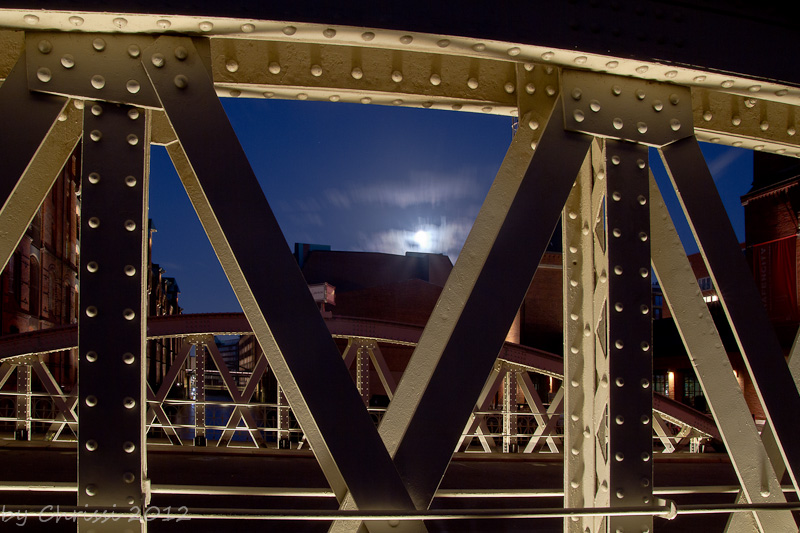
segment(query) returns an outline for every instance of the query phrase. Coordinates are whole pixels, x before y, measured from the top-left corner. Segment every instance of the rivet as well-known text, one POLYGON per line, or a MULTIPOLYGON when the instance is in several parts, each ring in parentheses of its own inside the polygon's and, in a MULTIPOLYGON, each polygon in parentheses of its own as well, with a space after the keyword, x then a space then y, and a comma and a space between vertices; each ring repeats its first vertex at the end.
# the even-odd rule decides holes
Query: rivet
POLYGON ((52 50, 52 44, 47 40, 41 40, 38 44, 38 50, 43 54, 49 54, 52 50))
POLYGON ((579 319, 579 315, 575 313, 571 313, 570 315, 570 319, 574 321, 576 321, 579 319))
POLYGON ((402 72, 398 71, 393 71, 391 75, 391 79, 396 83, 400 83, 403 79, 403 75, 402 72))
POLYGON ((333 102, 337 102, 340 101, 340 96, 338 95, 332 95, 329 97, 329 101, 333 102))
POLYGON ((134 443, 130 441, 126 441, 123 446, 123 450, 127 453, 133 453, 134 450, 135 452, 135 447, 134 443))
POLYGON ((363 73, 362 69, 358 67, 354 67, 351 72, 351 75, 354 79, 358 80, 362 79, 363 75, 363 73))
POLYGON ((204 32, 208 32, 212 30, 214 26, 212 22, 208 21, 204 21, 198 24, 198 26, 200 30, 204 32))
POLYGON ((655 100, 653 103, 653 109, 657 112, 659 112, 663 110, 663 103, 659 100, 655 100))
POLYGON ((570 281, 570 285, 574 287, 576 287, 580 284, 579 283, 577 280, 573 279, 571 280, 570 281))
POLYGON ((586 426, 584 429, 583 433, 584 437, 589 438, 591 435, 591 430, 589 426, 586 426))
POLYGON ((58 115, 57 119, 59 122, 63 122, 67 120, 68 117, 67 117, 66 113, 62 112, 58 115))
POLYGON ((572 421, 573 421, 577 422, 580 418, 581 417, 577 414, 575 414, 573 413, 570 417, 572 421))
POLYGON ((283 28, 282 27, 282 31, 286 36, 291 36, 295 34, 297 30, 297 28, 293 26, 287 26, 283 28))
POLYGON ((254 25, 250 23, 244 23, 246 24, 242 24, 240 28, 243 33, 251 33, 256 30, 255 29, 255 25, 254 25))
POLYGON ((552 60, 554 56, 554 53, 550 51, 546 52, 541 55, 542 59, 546 60, 547 61, 552 60))
POLYGON ((366 32, 362 33, 361 38, 365 41, 371 41, 375 38, 375 34, 372 32, 366 32))
POLYGON ((622 340, 619 339, 615 341, 615 347, 618 349, 622 349, 624 348, 624 344, 622 340))
POLYGON ((530 144, 531 148, 535 151, 538 146, 538 142, 536 140, 532 140, 530 144))
POLYGON ((603 480, 600 485, 603 492, 607 492, 608 490, 608 482, 607 480, 603 480))
POLYGON ((547 87, 546 85, 545 91, 547 94, 547 95, 552 97, 553 96, 556 94, 556 90, 552 85, 548 85, 547 87))
POLYGON ((360 101, 361 101, 362 104, 370 104, 372 101, 373 100, 369 97, 362 97, 360 101))
POLYGON ((776 153, 781 155, 785 153, 787 149, 781 148, 777 150, 776 149, 776 153))
POLYGON ((601 283, 605 283, 607 280, 607 276, 605 272, 602 272, 599 276, 599 280, 601 283))
MULTIPOLYGON (((85 491, 88 496, 96 496, 98 492, 96 486, 91 484, 90 484, 86 486, 85 491)), ((87 445, 88 447, 88 442, 87 445)))
POLYGON ((93 40, 92 44, 93 48, 97 51, 104 51, 106 46, 106 42, 101 38, 97 38, 93 40))
POLYGON ((646 162, 642 159, 637 159, 637 164, 638 168, 643 169, 647 168, 646 167, 646 162))
POLYGON ((528 93, 530 95, 534 94, 536 89, 534 84, 532 83, 527 83, 525 87, 526 93, 528 93))
POLYGON ((73 56, 69 54, 65 54, 61 59, 60 61, 63 67, 67 69, 70 69, 74 67, 75 63, 73 56))
POLYGON ((136 273, 136 269, 134 266, 130 265, 126 265, 124 272, 128 277, 133 277, 136 273))
POLYGON ((582 110, 578 109, 575 109, 573 113, 573 117, 576 122, 582 122, 585 120, 585 116, 582 110))
POLYGON ((601 106, 600 102, 596 100, 592 100, 590 103, 590 108, 593 112, 597 113, 601 110, 601 106))
POLYGON ((638 203, 643 206, 646 205, 647 201, 646 197, 642 196, 644 195, 639 195, 641 196, 638 196, 638 203))
POLYGON ((580 454, 580 450, 578 448, 574 447, 571 449, 571 453, 573 456, 577 456, 580 454))
POLYGON ((613 236, 617 238, 621 237, 621 230, 618 228, 614 228, 612 232, 613 236))
POLYGON ((171 25, 171 21, 164 19, 159 19, 156 23, 157 27, 160 29, 164 30, 168 29, 171 25))
POLYGON ((123 361, 125 364, 132 365, 135 360, 135 358, 133 354, 129 352, 128 352, 123 355, 123 361))
POLYGON ((619 62, 617 61, 610 61, 606 63, 606 67, 609 69, 614 69, 618 67, 619 66, 619 62))
POLYGON ((183 61, 187 59, 189 54, 187 49, 183 46, 179 46, 174 49, 174 55, 178 60, 183 61))
POLYGON ((670 79, 675 78, 678 74, 678 72, 674 70, 669 71, 665 72, 665 77, 670 78, 670 79))
POLYGON ((410 35, 404 35, 399 38, 399 41, 403 44, 407 45, 412 43, 414 38, 410 35))
POLYGON ((624 418, 622 415, 618 415, 615 419, 616 424, 619 425, 623 425, 624 423, 624 418))
POLYGON ((609 382, 607 374, 603 374, 603 375, 600 380, 600 382, 601 386, 606 387, 608 387, 608 384, 609 382))
POLYGON ((441 78, 439 74, 435 73, 431 75, 429 79, 431 84, 435 86, 439 86, 441 82, 441 78))
POLYGON ((165 62, 165 58, 163 54, 159 53, 156 53, 151 56, 151 61, 154 66, 158 68, 160 68, 164 66, 165 62))
POLYGON ((124 226, 127 231, 133 231, 136 229, 136 225, 135 221, 129 219, 125 221, 124 226))
POLYGON ((613 166, 614 165, 617 166, 619 165, 621 160, 620 160, 619 156, 615 155, 611 158, 613 166))
POLYGON ((97 316, 98 312, 97 307, 93 306, 88 306, 85 311, 87 316, 89 317, 93 317, 97 316))
POLYGON ((91 261, 87 263, 86 267, 88 272, 93 273, 97 272, 99 268, 99 267, 98 263, 94 261, 91 261))
POLYGON ((623 122, 621 118, 617 117, 613 119, 612 124, 615 129, 620 130, 623 128, 623 122))
POLYGON ((710 142, 715 143, 719 143, 721 139, 718 137, 712 137, 710 140, 710 142))
POLYGON ((137 135, 133 134, 129 134, 126 139, 129 145, 134 146, 138 144, 139 140, 137 135))
MULTIPOLYGON (((580 487, 580 483, 578 481, 574 480, 573 479, 570 483, 571 487, 574 489, 576 489, 580 487)), ((575 518, 577 518, 576 516, 575 518)))
POLYGON ((746 108, 750 109, 754 108, 757 103, 757 100, 753 98, 748 98, 743 100, 746 108))
POLYGON ((97 441, 93 439, 88 439, 85 444, 85 448, 89 451, 93 451, 97 450, 98 446, 98 445, 97 441))
POLYGON ((635 69, 637 73, 642 74, 646 73, 649 69, 649 67, 645 65, 641 65, 643 66, 640 66, 635 69))
POLYGON ((226 70, 232 73, 234 73, 238 71, 239 67, 239 65, 237 61, 233 59, 230 59, 226 61, 226 70))
POLYGON ((38 16, 30 14, 28 14, 23 17, 24 22, 30 25, 36 25, 39 21, 40 20, 38 16))
POLYGON ((88 180, 91 184, 97 184, 100 180, 100 176, 97 172, 92 172, 87 176, 88 180))
POLYGON ((635 92, 636 98, 639 100, 644 100, 646 96, 645 92, 643 90, 639 89, 638 88, 635 92))
POLYGON ((46 83, 52 80, 52 74, 49 68, 42 67, 37 70, 37 77, 41 82, 46 83))
POLYGON ((437 46, 439 46, 441 48, 445 48, 449 46, 450 44, 450 40, 446 39, 442 39, 438 41, 437 42, 437 46))
POLYGON ((581 65, 585 64, 588 60, 587 56, 577 56, 579 57, 575 57, 574 60, 573 60, 575 64, 581 65))
POLYGON ((621 93, 621 87, 617 85, 613 85, 615 86, 612 86, 612 94, 615 96, 619 96, 621 93))
POLYGON ((96 396, 92 395, 90 395, 85 398, 85 402, 87 406, 92 407, 96 406, 97 404, 97 400, 96 396))
POLYGON ((642 242, 646 242, 648 238, 648 237, 647 233, 643 232, 640 232, 639 234, 639 238, 642 242))
POLYGON ((615 455, 615 459, 616 461, 621 462, 624 460, 624 456, 623 452, 617 452, 615 455))
POLYGON ((603 180, 605 177, 605 172, 601 169, 602 170, 598 170, 596 174, 596 178, 599 180, 603 180))
POLYGON ((130 175, 125 178, 125 184, 129 187, 133 187, 137 184, 137 180, 134 176, 130 175))
POLYGON ((573 253, 577 253, 578 249, 578 248, 574 246, 570 246, 569 249, 570 252, 573 253))
POLYGON ((693 81, 697 83, 701 83, 705 81, 706 80, 706 76, 702 75, 700 75, 693 78, 693 81))
POLYGON ((504 85, 504 89, 506 93, 511 94, 513 94, 515 90, 515 85, 511 82, 506 82, 504 85))
POLYGON ((725 88, 729 88, 733 87, 734 83, 734 81, 732 80, 726 80, 721 83, 721 87, 725 88))
POLYGON ((777 91, 776 90, 775 95, 780 97, 784 96, 788 94, 788 90, 784 89, 781 89, 777 91))
POLYGON ((571 91, 571 95, 574 100, 578 101, 581 99, 582 93, 581 89, 577 87, 576 87, 571 91))
POLYGON ((681 129, 681 124, 679 120, 674 118, 670 120, 670 126, 673 131, 677 131, 681 129))
POLYGON ((474 78, 469 78, 467 82, 467 86, 471 89, 477 89, 479 84, 478 85, 478 80, 474 78))
POLYGON ((316 77, 320 77, 323 73, 323 68, 319 65, 312 65, 310 72, 311 72, 312 76, 316 77))
POLYGON ((649 313, 649 307, 646 305, 642 305, 641 304, 640 309, 641 314, 645 315, 649 313))
POLYGON ((134 505, 136 501, 134 497, 130 496, 126 499, 128 505, 134 505))
POLYGON ((101 140, 102 138, 102 132, 98 130, 94 130, 90 132, 90 136, 91 140, 97 142, 101 140))
POLYGON ((97 359, 97 353, 94 351, 88 351, 85 356, 87 361, 90 362, 95 362, 97 359))
POLYGON ((639 271, 639 273, 642 278, 646 278, 649 276, 650 270, 645 268, 641 268, 639 271))
POLYGON ((128 484, 133 483, 135 480, 135 476, 132 472, 127 472, 123 474, 123 481, 128 484))
POLYGON ((297 95, 297 99, 300 100, 306 100, 308 99, 308 95, 305 93, 298 93, 297 95))
POLYGON ((78 16, 70 16, 68 20, 70 24, 71 24, 75 26, 80 26, 84 23, 84 19, 82 17, 78 16))
POLYGON ((587 324, 584 327, 584 336, 586 337, 590 337, 592 333, 592 330, 591 325, 587 324))
POLYGON ((100 222, 99 218, 95 217, 91 217, 88 221, 88 223, 89 227, 95 229, 99 227, 100 223, 100 222))
MULTIPOLYGON (((570 348, 570 349, 573 354, 575 354, 579 353, 579 348, 575 346, 574 346, 570 348)), ((578 385, 574 385, 572 386, 576 386, 578 385)))
POLYGON ((753 93, 758 92, 761 90, 761 86, 759 85, 755 85, 748 87, 748 91, 753 93))
MULTIPOLYGON (((642 388, 646 389, 649 388, 650 384, 649 380, 645 378, 643 379, 642 379, 640 383, 642 387, 642 388)), ((642 422, 643 423, 648 423, 644 421, 644 416, 642 422)))
POLYGON ((764 149, 766 147, 763 145, 756 145, 755 147, 754 145, 754 150, 760 151, 764 149))
POLYGON ((641 454, 641 458, 643 462, 646 462, 650 460, 650 455, 648 452, 644 452, 641 454))
POLYGON ((175 86, 180 89, 184 89, 189 86, 188 85, 188 79, 185 75, 181 74, 175 76, 174 81, 175 86))
POLYGON ((105 80, 103 76, 99 75, 94 75, 91 79, 91 86, 98 90, 104 88, 105 84, 105 80))
POLYGON ((136 403, 135 399, 131 397, 126 397, 123 402, 123 406, 127 409, 132 409, 135 407, 136 403))
POLYGON ((650 484, 650 480, 647 478, 642 478, 640 482, 643 487, 648 487, 650 484))
POLYGON ((323 32, 323 36, 330 39, 335 37, 337 33, 335 29, 331 28, 326 28, 323 32))
POLYGON ((669 97, 670 103, 673 105, 678 105, 680 101, 679 97, 675 94, 671 94, 669 97))
POLYGON ((619 387, 623 387, 624 385, 624 378, 622 377, 618 377, 615 381, 616 385, 619 387))
POLYGON ((113 19, 112 23, 118 28, 124 28, 128 23, 127 19, 120 17, 118 17, 113 19))
POLYGON ((769 123, 766 121, 762 121, 759 126, 762 132, 763 131, 767 131, 769 128, 769 123))
POLYGON ((705 111, 703 114, 703 120, 707 122, 711 121, 713 117, 713 114, 710 112, 712 111, 705 111))
POLYGON ((637 129, 640 134, 644 134, 647 132, 648 128, 647 124, 644 122, 638 122, 637 125, 637 129))

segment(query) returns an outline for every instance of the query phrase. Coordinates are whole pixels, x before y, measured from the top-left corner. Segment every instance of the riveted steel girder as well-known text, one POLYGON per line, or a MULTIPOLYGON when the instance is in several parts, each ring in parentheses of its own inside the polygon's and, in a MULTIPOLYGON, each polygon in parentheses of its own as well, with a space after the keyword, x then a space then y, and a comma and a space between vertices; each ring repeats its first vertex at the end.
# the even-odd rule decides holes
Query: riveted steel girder
MULTIPOLYGON (((773 469, 748 408, 708 308, 696 283, 696 279, 655 181, 651 175, 650 184, 650 209, 652 216, 652 263, 660 284, 712 413, 715 419, 748 503, 785 502, 780 483, 773 469)), ((776 531, 797 531, 790 511, 755 512, 759 530, 765 533, 776 531)))
MULTIPOLYGON (((146 505, 145 392, 144 378, 146 301, 144 276, 147 271, 147 206, 149 143, 146 113, 136 108, 103 102, 89 102, 84 118, 84 129, 88 134, 83 146, 81 185, 82 192, 79 366, 80 393, 79 410, 78 504, 96 508, 141 508, 146 505), (116 289, 109 294, 110 285, 116 289)), ((145 531, 146 522, 94 524, 86 520, 80 523, 80 531, 118 531, 122 529, 145 531)))
POLYGON ((800 429, 794 420, 795 413, 800 412, 800 396, 753 282, 752 277, 703 157, 696 138, 687 138, 665 146, 660 149, 669 174, 722 303, 764 409, 767 418, 774 429, 790 478, 799 494, 798 473, 800 466, 800 429))

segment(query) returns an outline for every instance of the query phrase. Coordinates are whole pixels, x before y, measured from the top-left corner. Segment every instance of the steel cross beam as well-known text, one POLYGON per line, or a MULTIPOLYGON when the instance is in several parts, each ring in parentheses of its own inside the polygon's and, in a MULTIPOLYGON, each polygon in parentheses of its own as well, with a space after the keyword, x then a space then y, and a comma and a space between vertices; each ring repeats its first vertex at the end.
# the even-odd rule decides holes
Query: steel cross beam
POLYGON ((800 427, 795 423, 794 414, 800 411, 800 395, 785 360, 772 327, 767 317, 749 270, 703 157, 696 139, 688 138, 661 147, 661 153, 671 179, 722 302, 743 357, 754 383, 767 418, 775 431, 776 441, 795 489, 800 495, 800 427))
MULTIPOLYGON (((143 64, 180 142, 169 145, 168 150, 194 206, 251 325, 334 491, 342 498, 347 490, 353 492, 360 509, 413 509, 411 500, 369 417, 307 288, 297 265, 286 247, 281 231, 216 96, 202 59, 189 38, 162 37, 142 53, 143 64), (204 120, 215 131, 216 151, 227 156, 222 158, 209 154, 207 134, 196 127, 196 112, 202 108, 204 120), (222 177, 230 174, 238 176, 235 185, 222 177), (262 244, 258 247, 252 247, 253 238, 262 244)), ((398 530, 418 530, 420 523, 402 522, 398 530)), ((373 522, 369 529, 379 531, 390 527, 386 522, 373 522)))

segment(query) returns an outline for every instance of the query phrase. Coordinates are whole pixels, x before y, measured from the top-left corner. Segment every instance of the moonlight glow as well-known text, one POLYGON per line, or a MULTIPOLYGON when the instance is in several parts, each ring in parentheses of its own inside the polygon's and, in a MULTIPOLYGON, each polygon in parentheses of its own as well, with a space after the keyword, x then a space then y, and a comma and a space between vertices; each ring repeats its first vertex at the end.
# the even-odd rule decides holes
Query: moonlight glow
POLYGON ((429 249, 431 242, 431 235, 429 231, 419 230, 414 234, 413 238, 415 243, 418 244, 421 249, 429 249))

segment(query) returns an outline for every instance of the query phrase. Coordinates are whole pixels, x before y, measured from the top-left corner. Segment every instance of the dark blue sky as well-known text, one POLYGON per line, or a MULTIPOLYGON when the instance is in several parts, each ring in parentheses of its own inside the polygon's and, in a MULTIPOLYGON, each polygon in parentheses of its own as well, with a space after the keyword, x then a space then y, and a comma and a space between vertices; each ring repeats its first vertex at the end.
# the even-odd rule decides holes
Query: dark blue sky
MULTIPOLYGON (((304 242, 331 245, 333 249, 403 253, 407 250, 440 252, 456 258, 512 138, 512 118, 465 113, 352 104, 271 100, 223 99, 224 106, 289 244, 304 242), (429 231, 430 243, 414 238, 420 230, 429 231)), ((167 271, 165 275, 175 277, 181 289, 180 303, 187 313, 237 311, 241 310, 164 149, 154 146, 151 165, 150 216, 158 230, 153 239, 153 259, 167 271)), ((743 219, 739 197, 749 189, 752 179, 752 154, 745 150, 706 145, 702 148, 739 235, 743 240, 743 219)), ((661 184, 666 177, 653 165, 661 184)))

